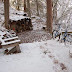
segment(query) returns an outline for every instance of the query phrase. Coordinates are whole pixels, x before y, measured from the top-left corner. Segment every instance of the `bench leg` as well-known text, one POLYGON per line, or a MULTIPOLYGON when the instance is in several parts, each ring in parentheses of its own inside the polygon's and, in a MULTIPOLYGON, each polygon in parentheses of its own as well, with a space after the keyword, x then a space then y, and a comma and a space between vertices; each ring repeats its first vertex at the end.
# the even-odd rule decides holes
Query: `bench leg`
POLYGON ((16 46, 6 53, 7 55, 13 53, 21 53, 21 51, 19 45, 16 46))
POLYGON ((16 46, 17 53, 21 53, 21 51, 19 45, 16 46))

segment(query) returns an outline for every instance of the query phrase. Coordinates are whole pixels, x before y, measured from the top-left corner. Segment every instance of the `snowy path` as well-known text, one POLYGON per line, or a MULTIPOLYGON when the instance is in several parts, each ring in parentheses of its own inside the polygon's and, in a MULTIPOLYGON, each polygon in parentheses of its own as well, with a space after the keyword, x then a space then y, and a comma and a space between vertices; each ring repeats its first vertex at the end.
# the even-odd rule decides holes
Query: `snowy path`
POLYGON ((26 31, 18 34, 19 38, 20 38, 21 42, 26 43, 30 43, 35 42, 39 41, 37 42, 49 40, 51 39, 51 37, 48 32, 41 30, 34 30, 32 31, 26 31))
MULTIPOLYGON (((72 72, 72 58, 69 57, 69 46, 65 46, 62 42, 62 44, 57 42, 58 41, 52 40, 48 40, 50 41, 43 42, 27 43, 22 44, 20 45, 22 53, 18 54, 8 55, 4 55, 2 50, 0 50, 0 72, 72 72), (63 66, 64 68, 62 71, 63 66)), ((70 47, 72 47, 71 45, 70 47)))

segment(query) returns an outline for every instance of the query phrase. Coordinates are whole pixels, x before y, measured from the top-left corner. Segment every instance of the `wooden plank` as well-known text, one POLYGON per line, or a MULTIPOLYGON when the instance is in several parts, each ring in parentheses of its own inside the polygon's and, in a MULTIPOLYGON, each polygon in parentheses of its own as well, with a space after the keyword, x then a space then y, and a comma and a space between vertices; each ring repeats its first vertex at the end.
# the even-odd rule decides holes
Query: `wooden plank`
POLYGON ((12 44, 6 45, 2 45, 2 48, 7 48, 14 47, 20 44, 18 43, 14 43, 12 44))
POLYGON ((10 45, 15 43, 19 43, 21 41, 19 40, 13 40, 15 41, 7 42, 0 45, 6 46, 4 45, 10 45))
POLYGON ((18 36, 15 37, 4 39, 4 41, 8 41, 16 39, 18 39, 18 36))

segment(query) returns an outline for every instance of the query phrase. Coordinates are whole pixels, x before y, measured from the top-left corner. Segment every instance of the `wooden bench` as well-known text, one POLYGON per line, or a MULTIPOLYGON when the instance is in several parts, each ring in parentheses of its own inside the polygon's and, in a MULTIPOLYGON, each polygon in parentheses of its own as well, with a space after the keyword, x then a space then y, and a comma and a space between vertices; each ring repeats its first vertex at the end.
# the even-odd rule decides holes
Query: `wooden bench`
POLYGON ((2 48, 5 48, 5 49, 12 48, 10 51, 7 52, 10 53, 10 54, 16 51, 17 53, 22 52, 20 51, 20 47, 19 48, 20 40, 19 39, 18 36, 15 36, 15 35, 10 34, 9 32, 5 32, 5 33, 4 32, 0 35, 1 46, 2 46, 2 48), (4 34, 3 33, 4 33, 4 34))
POLYGON ((18 37, 19 36, 11 38, 3 39, 2 38, 3 42, 1 45, 2 45, 2 48, 7 48, 16 46, 20 43, 20 39, 19 41, 18 37))

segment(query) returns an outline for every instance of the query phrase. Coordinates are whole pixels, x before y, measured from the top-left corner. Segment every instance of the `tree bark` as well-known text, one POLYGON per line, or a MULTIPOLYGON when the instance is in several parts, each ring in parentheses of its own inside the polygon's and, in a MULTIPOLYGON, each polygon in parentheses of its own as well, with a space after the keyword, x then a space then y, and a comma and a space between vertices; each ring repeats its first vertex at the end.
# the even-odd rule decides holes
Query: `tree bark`
POLYGON ((20 10, 20 0, 17 0, 17 10, 20 10))
POLYGON ((24 0, 24 12, 26 12, 26 0, 24 0))
POLYGON ((39 5, 38 0, 36 0, 37 12, 37 16, 39 16, 39 5))
POLYGON ((30 6, 30 0, 27 0, 27 6, 28 12, 28 16, 31 17, 31 13, 30 6))
POLYGON ((57 24, 57 4, 58 0, 54 0, 53 3, 53 24, 57 24))
POLYGON ((9 0, 4 0, 4 10, 5 14, 4 12, 5 20, 5 26, 8 30, 9 24, 8 26, 9 22, 9 0))
POLYGON ((52 1, 50 0, 46 0, 47 2, 47 30, 50 32, 48 33, 52 33, 52 1))

